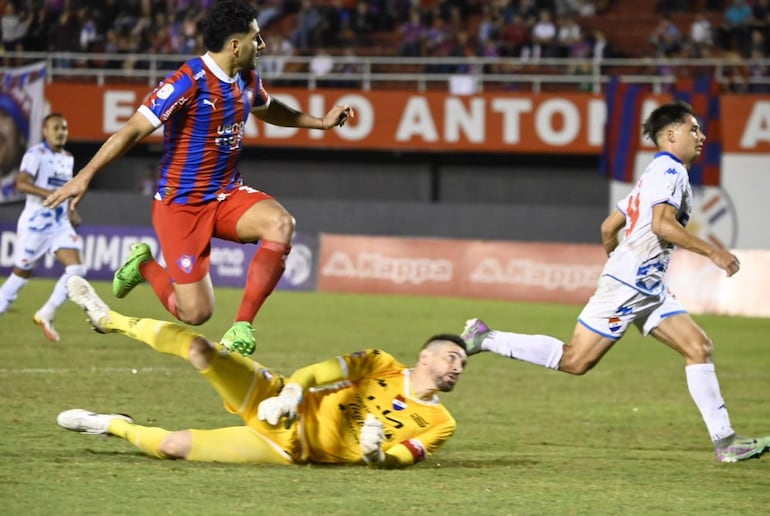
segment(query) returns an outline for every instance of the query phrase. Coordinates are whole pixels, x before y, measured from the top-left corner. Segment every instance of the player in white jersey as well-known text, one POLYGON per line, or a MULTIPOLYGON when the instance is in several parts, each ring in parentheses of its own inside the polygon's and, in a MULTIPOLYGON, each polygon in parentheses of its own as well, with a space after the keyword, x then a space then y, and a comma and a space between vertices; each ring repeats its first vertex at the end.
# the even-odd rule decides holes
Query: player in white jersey
POLYGON ((42 329, 48 339, 58 342, 59 336, 53 325, 55 311, 67 300, 66 279, 72 274, 83 276, 86 272, 82 257, 82 241, 73 228, 81 223, 78 214, 65 203, 54 209, 43 207, 43 199, 72 178, 74 161, 72 154, 64 149, 68 136, 68 122, 62 114, 52 113, 45 117, 43 124, 44 141, 29 148, 23 156, 16 184, 17 191, 27 194, 25 206, 18 220, 13 271, 0 288, 0 314, 6 312, 9 306, 17 297, 19 292, 27 283, 38 261, 48 252, 52 252, 65 268, 63 275, 59 278, 49 299, 34 315, 33 319, 42 329))
POLYGON ((645 135, 653 141, 659 150, 631 192, 601 224, 602 243, 609 257, 599 281, 597 289, 580 314, 571 339, 567 344, 553 337, 542 335, 528 335, 491 330, 480 318, 467 321, 463 336, 467 343, 469 354, 486 351, 577 375, 584 374, 593 368, 633 323, 645 335, 651 335, 684 356, 688 389, 703 418, 715 447, 717 459, 722 462, 733 462, 759 456, 770 449, 770 437, 752 438, 737 435, 733 429, 721 394, 712 359, 712 342, 665 286, 664 277, 675 245, 707 257, 730 276, 738 272, 740 264, 735 255, 685 231, 693 201, 687 168, 702 153, 705 137, 690 106, 681 101, 664 105, 653 111, 643 126, 645 135), (624 228, 624 239, 619 242, 618 233, 624 228))

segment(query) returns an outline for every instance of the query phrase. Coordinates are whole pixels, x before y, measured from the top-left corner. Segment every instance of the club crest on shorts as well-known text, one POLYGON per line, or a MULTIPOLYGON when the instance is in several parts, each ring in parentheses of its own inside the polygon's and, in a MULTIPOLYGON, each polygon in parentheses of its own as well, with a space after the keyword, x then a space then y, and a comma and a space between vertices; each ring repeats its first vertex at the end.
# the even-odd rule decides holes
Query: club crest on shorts
POLYGON ((178 258, 176 263, 180 269, 184 272, 188 274, 190 273, 194 264, 194 258, 189 255, 183 255, 178 258))
POLYGON ((618 317, 613 316, 608 319, 608 329, 614 333, 621 329, 622 325, 621 324, 621 319, 618 317))

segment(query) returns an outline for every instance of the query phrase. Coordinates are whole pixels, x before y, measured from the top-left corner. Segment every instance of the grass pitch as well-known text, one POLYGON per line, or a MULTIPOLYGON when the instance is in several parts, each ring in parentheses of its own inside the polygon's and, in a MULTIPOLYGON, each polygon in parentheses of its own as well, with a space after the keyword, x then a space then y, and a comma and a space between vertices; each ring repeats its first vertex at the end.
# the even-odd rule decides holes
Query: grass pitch
MULTIPOLYGON (((9 515, 132 514, 214 515, 223 514, 522 514, 766 514, 770 505, 770 456, 731 465, 716 463, 703 422, 687 391, 681 358, 663 345, 630 332, 592 373, 579 378, 486 354, 472 357, 455 391, 441 397, 458 421, 457 435, 425 463, 400 471, 376 471, 361 467, 277 466, 239 466, 161 461, 144 456, 123 440, 65 432, 54 423, 58 412, 74 407, 131 413, 138 422, 172 429, 216 427, 241 424, 224 410, 212 389, 183 360, 159 354, 125 337, 92 333, 77 306, 67 302, 55 320, 63 341, 49 344, 30 317, 49 294, 54 282, 34 279, 0 321, 0 513, 9 515)), ((257 317, 258 360, 282 372, 341 353, 380 346, 410 365, 418 348, 431 334, 460 331, 466 318, 479 315, 496 328, 568 338, 580 307, 471 300, 276 292, 257 317)), ((720 317, 696 317, 715 342, 717 370, 734 426, 744 434, 770 434, 770 320, 720 317)), ((170 319, 147 287, 139 287, 126 300, 113 300, 107 283, 95 283, 96 290, 118 310, 128 314, 170 319)), ((241 295, 237 289, 218 289, 216 316, 200 330, 217 339, 229 326, 241 295)))

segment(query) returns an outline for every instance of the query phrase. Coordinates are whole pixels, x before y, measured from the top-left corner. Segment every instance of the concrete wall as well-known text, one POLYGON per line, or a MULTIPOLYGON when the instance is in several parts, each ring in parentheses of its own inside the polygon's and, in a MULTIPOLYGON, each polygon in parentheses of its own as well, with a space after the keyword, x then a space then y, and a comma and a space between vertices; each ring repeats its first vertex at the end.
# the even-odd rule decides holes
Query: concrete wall
MULTIPOLYGON (((311 156, 298 149, 294 160, 287 157, 261 159, 245 156, 240 166, 246 183, 274 195, 296 217, 299 231, 351 234, 577 242, 599 242, 599 223, 607 215, 608 183, 590 164, 578 162, 573 166, 564 162, 553 165, 512 155, 495 161, 464 156, 357 157, 354 161, 339 153, 311 156)), ((97 177, 80 207, 81 216, 89 223, 150 225, 150 199, 137 193, 137 184, 159 160, 156 154, 125 156, 97 177)), ((20 205, 0 206, 0 220, 14 220, 21 209, 20 205)))

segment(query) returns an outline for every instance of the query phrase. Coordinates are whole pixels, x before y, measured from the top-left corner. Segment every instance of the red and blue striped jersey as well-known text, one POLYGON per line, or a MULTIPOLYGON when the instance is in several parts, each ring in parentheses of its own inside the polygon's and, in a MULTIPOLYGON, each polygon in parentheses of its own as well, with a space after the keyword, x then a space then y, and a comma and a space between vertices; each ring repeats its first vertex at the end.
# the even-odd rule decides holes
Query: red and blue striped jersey
POLYGON ((238 167, 245 124, 252 109, 265 109, 270 104, 270 96, 264 88, 257 70, 239 72, 235 77, 230 77, 207 55, 188 60, 174 73, 165 78, 148 96, 138 111, 156 127, 164 124, 164 152, 159 172, 159 179, 155 198, 167 203, 194 204, 209 202, 241 185, 242 181, 238 167))

